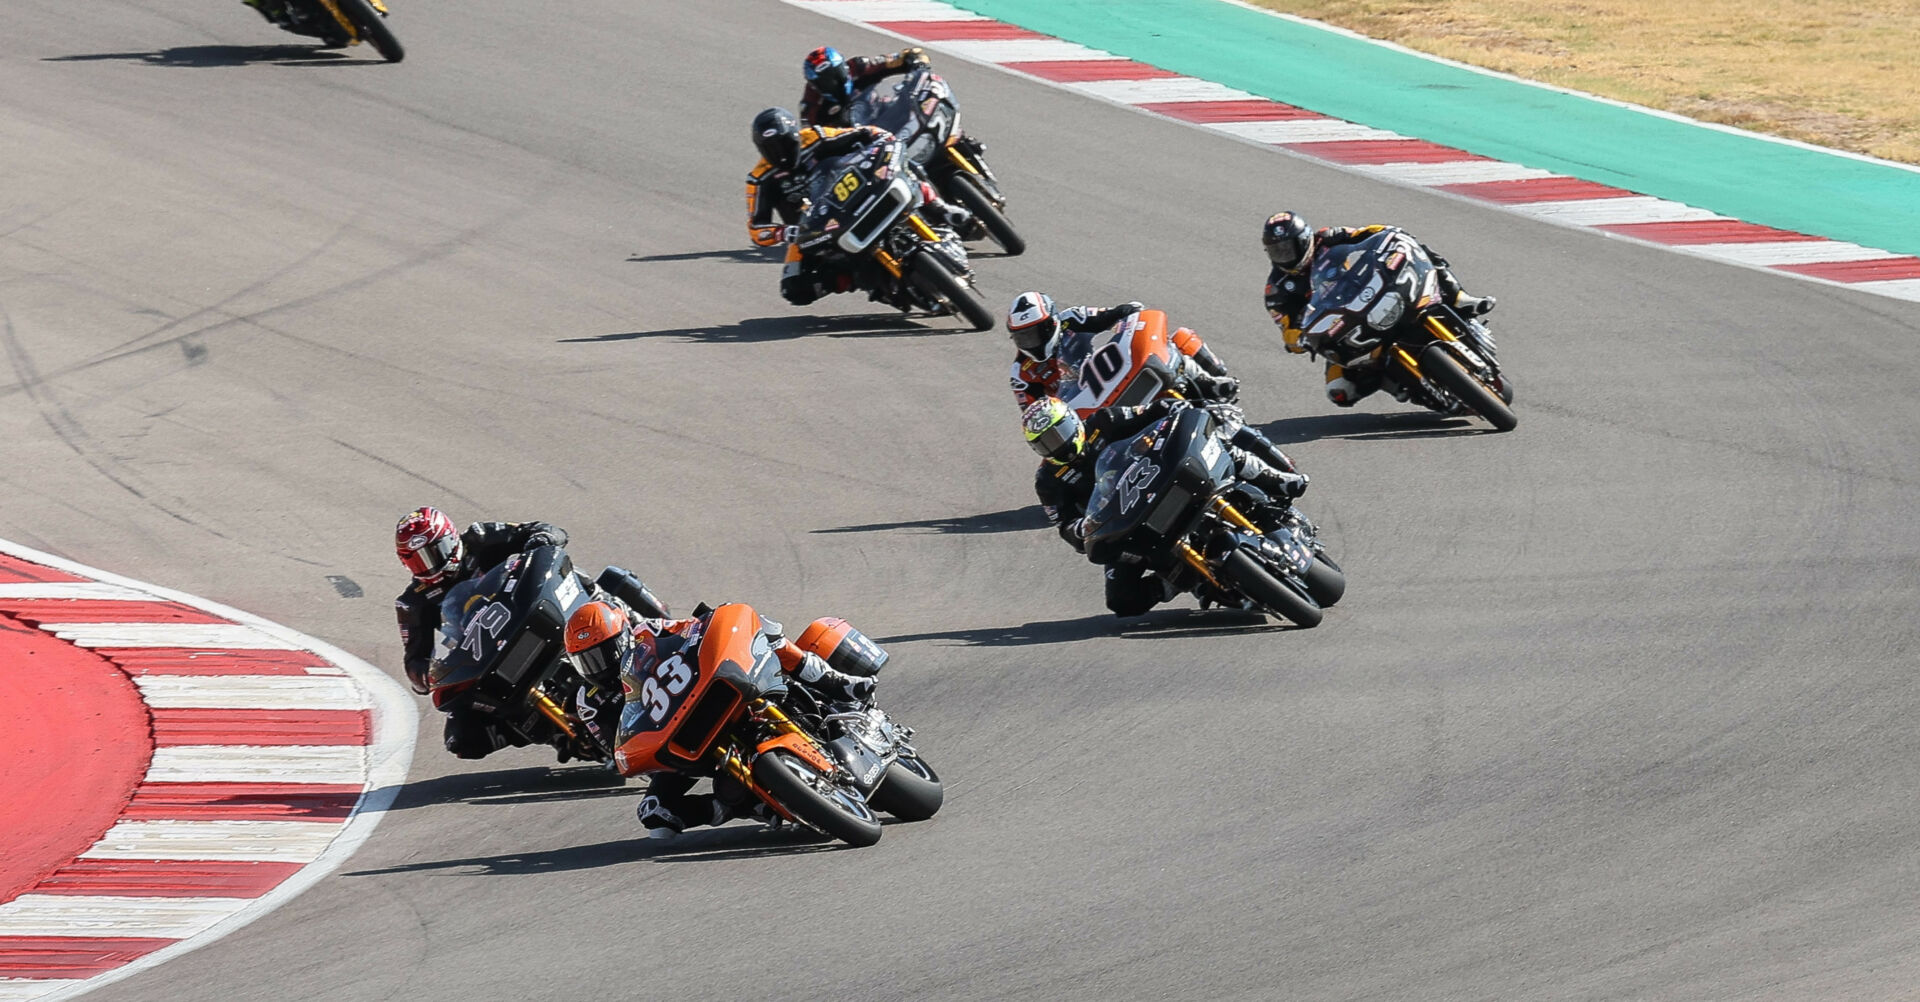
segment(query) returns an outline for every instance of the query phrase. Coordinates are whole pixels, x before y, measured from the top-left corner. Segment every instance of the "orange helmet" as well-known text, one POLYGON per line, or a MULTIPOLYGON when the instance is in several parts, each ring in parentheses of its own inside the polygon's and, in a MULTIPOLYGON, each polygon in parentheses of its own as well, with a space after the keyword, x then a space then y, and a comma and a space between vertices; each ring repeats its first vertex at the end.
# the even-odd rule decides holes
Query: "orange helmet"
POLYGON ((609 682, 628 666, 632 657, 633 642, 626 613, 616 605, 601 601, 590 601, 578 608, 567 620, 565 639, 566 650, 573 658, 580 676, 596 683, 609 682))

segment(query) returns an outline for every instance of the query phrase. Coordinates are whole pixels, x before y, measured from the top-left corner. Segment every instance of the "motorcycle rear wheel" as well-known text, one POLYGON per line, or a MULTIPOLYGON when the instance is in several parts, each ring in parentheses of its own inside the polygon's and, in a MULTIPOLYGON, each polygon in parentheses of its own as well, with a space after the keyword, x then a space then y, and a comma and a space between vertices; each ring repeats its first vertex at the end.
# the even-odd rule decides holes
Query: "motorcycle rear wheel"
POLYGON ((1017 232, 1010 222, 982 188, 969 175, 956 172, 952 178, 951 186, 955 197, 982 222, 989 234, 1008 256, 1020 256, 1026 250, 1026 242, 1017 232))
POLYGON ((991 330, 996 324, 995 317, 973 291, 943 265, 923 253, 914 257, 911 265, 913 279, 925 290, 946 301, 963 316, 975 331, 991 330))
POLYGON ((779 800, 795 818, 821 832, 855 846, 868 846, 878 842, 883 832, 878 816, 857 791, 830 783, 810 765, 785 749, 774 748, 754 760, 751 771, 755 782, 779 800))
POLYGON ((1427 348, 1420 358, 1421 370, 1426 377, 1443 386, 1451 392, 1466 406, 1502 432, 1511 431, 1518 425, 1517 417, 1495 392, 1466 371, 1452 353, 1435 343, 1427 348))
POLYGON ((1222 576, 1243 594, 1271 612, 1305 629, 1319 625, 1323 618, 1323 611, 1312 599, 1297 592, 1278 580, 1243 549, 1236 549, 1221 565, 1222 576))
POLYGON ((385 24, 383 16, 365 0, 334 0, 343 14, 351 21, 362 39, 368 42, 387 62, 396 63, 403 60, 405 52, 397 38, 385 24))
POLYGON ((888 767, 881 782, 868 798, 869 806, 906 821, 926 820, 938 812, 944 801, 944 791, 939 778, 931 766, 917 757, 903 755, 888 767))

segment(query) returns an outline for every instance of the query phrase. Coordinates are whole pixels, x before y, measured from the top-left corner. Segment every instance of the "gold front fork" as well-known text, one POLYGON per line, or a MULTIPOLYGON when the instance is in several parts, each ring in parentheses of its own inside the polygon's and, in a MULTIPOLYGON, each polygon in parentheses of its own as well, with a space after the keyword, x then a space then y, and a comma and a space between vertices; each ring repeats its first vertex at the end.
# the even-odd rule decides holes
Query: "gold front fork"
POLYGON ((351 43, 357 43, 361 40, 358 30, 351 21, 333 0, 318 0, 321 4, 337 22, 348 34, 351 43))
POLYGON ((1209 582, 1217 588, 1224 588, 1208 566, 1204 557, 1183 539, 1175 542, 1175 550, 1182 558, 1209 582))
POLYGON ((568 721, 566 712, 544 691, 536 687, 529 694, 536 708, 556 725, 571 739, 577 736, 575 731, 568 721))
POLYGON ((1263 535, 1262 531, 1233 506, 1222 497, 1214 497, 1210 503, 1214 511, 1231 523, 1245 530, 1258 535, 1263 535))

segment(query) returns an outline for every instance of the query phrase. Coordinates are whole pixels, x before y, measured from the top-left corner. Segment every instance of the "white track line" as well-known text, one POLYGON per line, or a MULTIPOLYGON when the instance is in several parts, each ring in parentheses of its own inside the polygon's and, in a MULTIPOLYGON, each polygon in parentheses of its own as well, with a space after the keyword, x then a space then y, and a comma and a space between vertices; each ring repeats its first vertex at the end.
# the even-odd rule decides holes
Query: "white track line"
POLYGON ((122 821, 115 824, 99 841, 80 856, 85 859, 310 861, 318 858, 343 828, 338 822, 223 820, 219 821, 122 821))
POLYGON ((200 676, 147 674, 133 679, 149 706, 160 708, 340 709, 362 709, 370 707, 367 695, 351 678, 300 675, 258 676, 200 676))
POLYGON ((148 783, 275 783, 360 784, 365 777, 365 748, 359 745, 301 746, 178 745, 156 747, 145 778, 148 783))

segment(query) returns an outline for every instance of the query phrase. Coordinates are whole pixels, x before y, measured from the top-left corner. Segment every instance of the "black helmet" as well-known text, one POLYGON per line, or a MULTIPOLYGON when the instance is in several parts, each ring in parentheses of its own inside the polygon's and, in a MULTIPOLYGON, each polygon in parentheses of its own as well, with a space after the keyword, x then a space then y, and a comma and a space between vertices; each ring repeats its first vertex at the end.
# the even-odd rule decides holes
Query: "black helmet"
POLYGON ((1315 240, 1314 232, 1304 219, 1293 213, 1282 211, 1268 218, 1263 226, 1262 243, 1271 262, 1284 271, 1297 272, 1311 259, 1315 240))
POLYGON ((792 114, 782 108, 769 108, 758 114, 752 122, 752 138, 756 148, 763 158, 776 167, 790 170, 795 164, 800 146, 798 125, 792 114))

